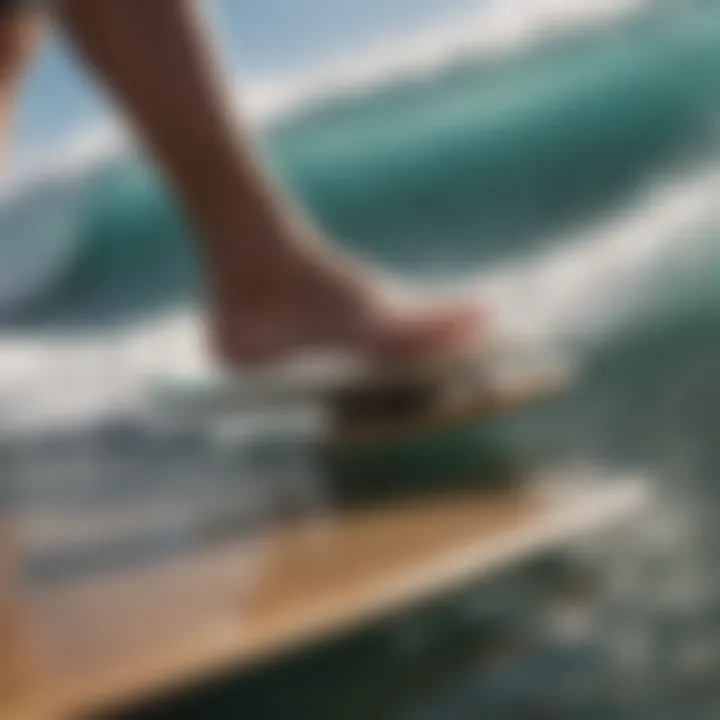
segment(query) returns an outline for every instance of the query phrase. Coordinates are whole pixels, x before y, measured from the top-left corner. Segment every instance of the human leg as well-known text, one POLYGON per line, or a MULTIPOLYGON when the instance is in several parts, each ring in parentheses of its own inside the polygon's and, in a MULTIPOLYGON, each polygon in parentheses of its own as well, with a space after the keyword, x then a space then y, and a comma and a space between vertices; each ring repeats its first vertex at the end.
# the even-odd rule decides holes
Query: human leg
POLYGON ((44 13, 39 9, 27 7, 23 3, 0 0, 0 152, 4 152, 8 142, 14 110, 16 106, 19 92, 28 67, 35 56, 42 37, 45 24, 44 13))
POLYGON ((196 227, 207 274, 216 346, 223 359, 236 364, 272 360, 304 348, 353 350, 375 356, 399 358, 444 352, 475 334, 480 318, 475 308, 435 306, 421 310, 392 302, 373 272, 331 247, 273 185, 258 160, 234 112, 227 85, 215 59, 196 2, 184 0, 60 0, 59 18, 96 72, 111 89, 149 150, 165 171, 196 227))

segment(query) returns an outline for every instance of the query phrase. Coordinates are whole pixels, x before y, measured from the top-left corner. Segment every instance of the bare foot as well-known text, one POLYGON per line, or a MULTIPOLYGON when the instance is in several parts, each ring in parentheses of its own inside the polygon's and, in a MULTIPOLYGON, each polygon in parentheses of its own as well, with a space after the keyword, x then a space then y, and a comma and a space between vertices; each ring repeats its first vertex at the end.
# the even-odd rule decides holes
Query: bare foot
POLYGON ((485 327, 485 315, 476 305, 410 302, 389 291, 387 286, 361 266, 352 263, 342 256, 313 251, 305 253, 286 262, 271 263, 219 288, 214 288, 215 304, 213 324, 215 348, 221 361, 228 365, 238 367, 270 363, 306 351, 348 352, 378 363, 411 364, 459 354, 470 345, 477 346, 485 327))

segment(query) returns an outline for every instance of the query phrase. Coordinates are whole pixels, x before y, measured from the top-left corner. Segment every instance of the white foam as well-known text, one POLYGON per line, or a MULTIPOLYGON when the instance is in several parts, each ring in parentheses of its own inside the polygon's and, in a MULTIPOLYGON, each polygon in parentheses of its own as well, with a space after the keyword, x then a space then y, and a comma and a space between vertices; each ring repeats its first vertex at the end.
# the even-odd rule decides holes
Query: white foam
POLYGON ((358 94, 377 87, 408 79, 428 77, 466 60, 496 59, 526 50, 538 43, 571 36, 588 29, 614 25, 646 8, 649 0, 596 0, 580 2, 573 0, 499 0, 481 5, 473 14, 465 13, 403 38, 383 37, 357 55, 334 58, 315 69, 305 70, 300 75, 249 83, 246 108, 254 118, 265 120, 276 118, 333 97, 358 94))
POLYGON ((163 372, 193 368, 206 361, 202 330, 195 312, 178 311, 159 318, 154 318, 121 330, 103 334, 49 336, 45 334, 3 335, 0 339, 0 398, 3 411, 0 415, 0 428, 17 428, 84 420, 97 416, 143 406, 147 399, 147 384, 163 372))
MULTIPOLYGON (((692 286, 698 272, 720 267, 720 248, 706 241, 709 229, 717 224, 717 198, 720 191, 720 172, 715 170, 658 182, 620 214, 569 239, 552 251, 514 260, 511 264, 471 278, 452 280, 453 292, 475 293, 497 311, 499 325, 508 333, 555 349, 570 341, 578 350, 591 349, 597 340, 605 342, 626 325, 636 323, 642 328, 643 314, 656 303, 666 284, 692 286)), ((0 423, 31 425, 43 421, 85 418, 142 403, 147 399, 148 382, 168 373, 192 372, 207 363, 202 326, 195 311, 177 311, 110 334, 80 337, 0 337, 0 397, 5 414, 0 423)), ((437 281, 438 291, 443 292, 441 279, 437 281)))
POLYGON ((717 209, 717 198, 720 191, 720 173, 713 169, 687 176, 657 182, 629 204, 625 211, 567 239, 554 249, 459 283, 455 280, 454 287, 462 286, 461 294, 476 293, 496 311, 499 325, 509 334, 536 339, 540 343, 556 346, 566 343, 590 350, 596 342, 604 342, 623 329, 646 321, 648 313, 657 316, 682 305, 682 293, 703 279, 698 277, 709 268, 720 269, 720 249, 714 237, 720 224, 717 209), (667 286, 675 288, 676 294, 668 300, 667 286))

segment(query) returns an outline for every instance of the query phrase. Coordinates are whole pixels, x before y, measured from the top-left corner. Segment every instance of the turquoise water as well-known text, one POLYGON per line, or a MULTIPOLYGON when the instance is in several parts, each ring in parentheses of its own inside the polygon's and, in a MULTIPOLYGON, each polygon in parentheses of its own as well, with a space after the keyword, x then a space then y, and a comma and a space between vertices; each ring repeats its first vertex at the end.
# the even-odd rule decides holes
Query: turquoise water
MULTIPOLYGON (((564 717, 606 717, 599 696, 621 717, 713 718, 720 707, 712 686, 720 667, 717 478, 720 468, 717 438, 720 431, 720 284, 718 125, 720 118, 720 4, 703 1, 499 58, 458 60, 429 75, 394 80, 353 95, 330 95, 258 128, 258 138, 280 181, 338 241, 419 285, 439 290, 464 287, 491 301, 500 317, 568 350, 583 370, 583 383, 561 402, 498 429, 517 457, 533 456, 545 464, 595 464, 609 468, 643 468, 657 481, 658 507, 616 559, 605 558, 598 569, 626 587, 628 602, 595 617, 594 638, 582 650, 614 670, 595 674, 595 693, 581 694, 564 717)), ((8 241, 0 251, 0 309, 7 332, 0 354, 8 369, 8 407, 59 408, 102 404, 93 388, 107 385, 102 368, 81 376, 74 386, 39 376, 37 356, 56 369, 99 354, 110 330, 134 351, 138 366, 164 367, 178 358, 166 339, 177 318, 193 317, 199 282, 189 232, 175 203, 152 171, 135 157, 122 151, 26 186, 4 205, 0 222, 8 241)), ((479 717, 485 680, 458 671, 415 717, 479 717)), ((123 393, 139 391, 131 371, 107 353, 123 393)), ((525 660, 539 674, 558 648, 525 660)), ((516 717, 506 708, 497 717, 516 717)))

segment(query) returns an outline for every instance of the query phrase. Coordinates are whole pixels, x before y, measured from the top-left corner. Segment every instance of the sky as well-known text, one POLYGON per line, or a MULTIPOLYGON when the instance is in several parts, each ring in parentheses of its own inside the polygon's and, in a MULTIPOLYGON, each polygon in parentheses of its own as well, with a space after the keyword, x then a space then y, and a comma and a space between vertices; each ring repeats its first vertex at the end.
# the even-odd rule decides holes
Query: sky
MULTIPOLYGON (((479 7, 481 0, 329 0, 205 0, 227 69, 232 73, 254 78, 275 77, 315 67, 346 55, 358 54, 363 47, 383 42, 391 43, 406 32, 425 27, 442 18, 479 7)), ((50 149, 75 135, 84 127, 98 123, 111 112, 102 92, 74 58, 60 33, 56 32, 48 43, 32 72, 23 98, 15 135, 15 158, 50 149)))

